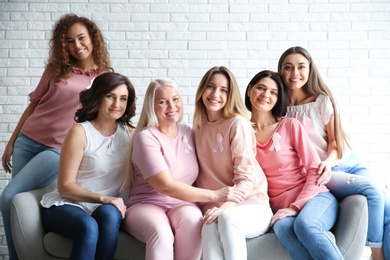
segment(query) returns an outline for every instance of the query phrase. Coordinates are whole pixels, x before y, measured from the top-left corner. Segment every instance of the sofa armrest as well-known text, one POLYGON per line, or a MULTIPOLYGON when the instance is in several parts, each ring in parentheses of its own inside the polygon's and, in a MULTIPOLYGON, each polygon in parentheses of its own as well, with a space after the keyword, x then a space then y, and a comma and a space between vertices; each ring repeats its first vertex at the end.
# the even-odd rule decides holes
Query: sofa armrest
POLYGON ((41 218, 41 210, 40 201, 42 197, 50 188, 50 187, 43 188, 17 194, 13 199, 11 205, 11 226, 14 243, 18 255, 20 259, 30 259, 34 260, 51 259, 55 259, 45 251, 43 242, 45 233, 41 218))
POLYGON ((368 209, 366 197, 362 195, 349 195, 339 202, 339 209, 337 221, 335 225, 332 229, 332 231, 336 238, 336 242, 343 255, 346 260, 353 260, 361 258, 365 245, 368 226, 368 209))

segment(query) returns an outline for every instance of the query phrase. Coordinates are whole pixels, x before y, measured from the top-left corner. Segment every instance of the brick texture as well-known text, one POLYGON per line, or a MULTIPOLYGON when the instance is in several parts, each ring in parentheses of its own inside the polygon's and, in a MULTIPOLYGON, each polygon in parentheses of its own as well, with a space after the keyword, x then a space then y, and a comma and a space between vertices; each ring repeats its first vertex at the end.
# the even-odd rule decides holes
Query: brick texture
MULTIPOLYGON (((248 0, 233 1, 217 0, 114 0, 110 1, 94 0, 73 0, 68 2, 55 0, 36 0, 14 1, 2 0, 0 4, 0 154, 4 152, 5 145, 28 102, 27 94, 34 89, 43 71, 48 52, 48 43, 54 22, 62 15, 70 12, 87 17, 95 21, 103 31, 115 70, 128 76, 137 89, 139 112, 142 105, 143 95, 150 80, 159 77, 170 77, 177 81, 183 92, 185 104, 184 122, 191 124, 194 105, 194 93, 203 74, 214 65, 228 66, 236 76, 243 92, 248 82, 254 74, 263 69, 275 70, 279 56, 290 46, 301 45, 310 51, 323 77, 337 97, 341 110, 343 123, 349 134, 356 151, 371 170, 373 175, 384 183, 389 183, 390 177, 390 2, 385 0, 379 1, 356 0, 352 1, 338 0, 327 1, 283 0, 270 1, 248 0)), ((8 259, 3 230, 0 226, 0 259, 8 259)), ((10 179, 1 168, 0 173, 0 193, 10 179)))

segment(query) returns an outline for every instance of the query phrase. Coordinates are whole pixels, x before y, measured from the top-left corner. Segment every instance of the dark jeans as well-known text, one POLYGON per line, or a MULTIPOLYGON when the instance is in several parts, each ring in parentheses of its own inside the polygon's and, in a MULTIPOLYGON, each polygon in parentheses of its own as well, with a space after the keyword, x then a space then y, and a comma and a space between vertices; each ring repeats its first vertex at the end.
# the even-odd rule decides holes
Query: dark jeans
POLYGON ((113 259, 116 251, 118 236, 118 232, 121 222, 121 215, 115 206, 106 204, 99 207, 90 215, 80 208, 72 205, 53 206, 43 210, 43 224, 48 231, 52 231, 72 239, 73 243, 70 259, 84 260, 101 259, 113 259))

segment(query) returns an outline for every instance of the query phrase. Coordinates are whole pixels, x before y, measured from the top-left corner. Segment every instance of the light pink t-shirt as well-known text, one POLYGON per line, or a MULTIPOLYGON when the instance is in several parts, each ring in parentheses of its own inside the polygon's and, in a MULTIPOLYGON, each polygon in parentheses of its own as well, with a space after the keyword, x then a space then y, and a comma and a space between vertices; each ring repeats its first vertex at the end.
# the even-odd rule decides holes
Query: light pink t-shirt
MULTIPOLYGON (((262 170, 255 157, 256 153, 255 147, 256 141, 253 129, 248 120, 238 116, 228 119, 222 118, 215 122, 205 122, 200 129, 194 129, 194 134, 200 170, 198 178, 196 182, 196 186, 203 188, 214 190, 220 189, 227 186, 231 186, 235 185, 244 192, 247 198, 242 204, 257 204, 269 205, 269 199, 267 193, 267 183, 266 178, 262 170)), ((214 206, 218 207, 224 203, 211 202, 209 203, 201 203, 203 212, 214 206)))
POLYGON ((268 181, 268 192, 270 199, 272 209, 274 213, 279 209, 291 207, 296 209, 301 210, 308 201, 319 193, 329 191, 325 186, 317 186, 316 183, 320 175, 316 172, 320 163, 320 159, 309 138, 305 130, 298 120, 291 118, 283 118, 279 125, 271 137, 263 144, 257 143, 257 153, 256 158, 260 164, 264 171, 268 181))
POLYGON ((80 108, 79 93, 91 85, 92 79, 108 71, 91 69, 93 70, 84 71, 78 68, 73 68, 69 78, 64 79, 57 83, 51 82, 51 74, 48 68, 45 70, 36 89, 29 94, 30 102, 38 104, 33 113, 29 116, 22 127, 21 132, 35 141, 53 148, 61 149, 65 137, 68 131, 75 123, 74 118, 76 110, 80 108))
POLYGON ((129 193, 129 198, 126 205, 129 207, 137 203, 147 203, 155 205, 167 210, 183 201, 160 193, 151 187, 146 180, 155 174, 168 169, 173 180, 179 181, 189 185, 192 185, 198 175, 198 165, 195 148, 191 134, 191 127, 179 124, 179 129, 177 137, 171 138, 165 135, 154 127, 147 128, 141 131, 134 137, 133 150, 131 159, 133 164, 134 181, 129 193))

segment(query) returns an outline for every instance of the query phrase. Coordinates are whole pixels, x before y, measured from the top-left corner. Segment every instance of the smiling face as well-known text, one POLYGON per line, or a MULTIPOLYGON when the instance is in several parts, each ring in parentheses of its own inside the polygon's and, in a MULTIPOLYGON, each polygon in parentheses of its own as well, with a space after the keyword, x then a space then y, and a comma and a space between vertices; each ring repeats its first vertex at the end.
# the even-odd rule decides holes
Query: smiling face
POLYGON ((174 87, 166 85, 167 86, 161 86, 156 89, 155 94, 154 107, 158 122, 160 126, 167 126, 171 125, 176 124, 180 121, 182 114, 183 103, 179 94, 174 87))
POLYGON ((99 106, 99 111, 98 116, 104 116, 104 117, 116 120, 118 119, 125 113, 127 105, 128 95, 128 90, 126 85, 122 84, 106 94, 102 99, 99 106))
POLYGON ((278 87, 276 82, 270 78, 266 77, 261 79, 254 85, 249 88, 247 93, 250 99, 252 106, 252 111, 256 110, 261 111, 271 111, 275 105, 278 99, 278 87))
POLYGON ((309 78, 310 68, 310 64, 308 60, 304 56, 300 54, 290 54, 283 60, 281 68, 281 75, 287 87, 291 90, 302 88, 307 82, 309 78))
POLYGON ((228 98, 229 90, 229 84, 228 80, 224 75, 220 73, 215 73, 210 79, 202 95, 202 101, 206 109, 207 113, 207 117, 209 121, 215 121, 222 117, 222 110, 225 106, 228 98))
POLYGON ((87 29, 84 25, 80 23, 76 23, 70 27, 67 32, 66 39, 66 45, 69 52, 74 58, 78 60, 79 63, 86 63, 92 60, 93 58, 92 54, 93 50, 93 44, 91 38, 87 29))

